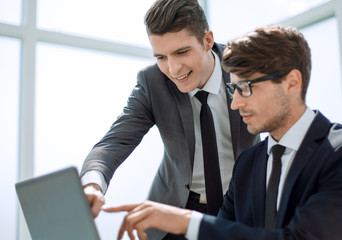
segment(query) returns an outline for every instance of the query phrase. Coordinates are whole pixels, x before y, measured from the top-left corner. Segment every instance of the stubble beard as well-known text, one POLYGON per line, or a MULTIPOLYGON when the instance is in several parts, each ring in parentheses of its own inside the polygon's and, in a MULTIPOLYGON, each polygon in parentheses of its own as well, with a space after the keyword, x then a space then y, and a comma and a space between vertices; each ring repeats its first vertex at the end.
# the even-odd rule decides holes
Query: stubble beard
POLYGON ((257 134, 265 132, 271 133, 280 131, 286 127, 289 120, 290 112, 290 106, 288 98, 284 95, 282 91, 281 91, 279 92, 278 93, 278 97, 279 96, 276 103, 275 103, 277 107, 275 111, 273 111, 268 119, 259 127, 254 127, 251 125, 247 125, 247 130, 252 134, 257 134))

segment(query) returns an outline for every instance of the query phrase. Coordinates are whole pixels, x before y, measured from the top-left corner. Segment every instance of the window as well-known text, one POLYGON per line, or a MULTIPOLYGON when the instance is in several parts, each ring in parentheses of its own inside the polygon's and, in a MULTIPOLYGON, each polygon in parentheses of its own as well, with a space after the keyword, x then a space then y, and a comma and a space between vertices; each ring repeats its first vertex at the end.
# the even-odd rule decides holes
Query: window
POLYGON ((39 175, 67 165, 75 165, 80 170, 86 156, 96 142, 100 140, 121 112, 131 91, 135 85, 137 72, 144 67, 151 64, 152 60, 100 52, 43 43, 39 43, 37 49, 36 95, 35 136, 35 174, 39 175))
POLYGON ((1 114, 0 127, 0 157, 1 161, 0 176, 0 188, 2 192, 2 196, 0 199, 0 203, 3 207, 1 212, 0 223, 2 229, 6 229, 6 231, 0 231, 0 239, 15 239, 16 233, 16 224, 17 218, 16 211, 17 207, 15 199, 16 199, 16 195, 14 186, 17 181, 18 157, 18 120, 19 114, 18 110, 19 96, 19 66, 20 58, 19 54, 20 50, 20 44, 19 40, 4 37, 0 37, 0 110, 1 114))
POLYGON ((250 31, 259 26, 277 23, 285 19, 287 19, 310 9, 318 5, 330 1, 328 0, 261 0, 255 1, 247 0, 235 1, 229 0, 227 1, 221 0, 215 1, 208 1, 208 17, 210 21, 210 27, 214 32, 214 40, 225 44, 228 40, 250 31))
POLYGON ((0 22, 14 24, 19 25, 21 21, 21 1, 19 0, 10 0, 12 1, 4 0, 0 0, 0 22))
POLYGON ((311 49, 312 61, 312 74, 307 93, 307 103, 311 109, 318 109, 333 122, 342 122, 342 112, 339 110, 342 109, 342 96, 341 67, 341 61, 339 53, 341 52, 338 42, 338 30, 336 18, 332 18, 305 28, 301 30, 308 42, 311 49))
POLYGON ((93 0, 61 0, 57 1, 51 0, 38 0, 38 17, 37 22, 38 28, 63 32, 101 39, 109 40, 150 47, 144 25, 144 14, 155 0, 133 1, 93 0))

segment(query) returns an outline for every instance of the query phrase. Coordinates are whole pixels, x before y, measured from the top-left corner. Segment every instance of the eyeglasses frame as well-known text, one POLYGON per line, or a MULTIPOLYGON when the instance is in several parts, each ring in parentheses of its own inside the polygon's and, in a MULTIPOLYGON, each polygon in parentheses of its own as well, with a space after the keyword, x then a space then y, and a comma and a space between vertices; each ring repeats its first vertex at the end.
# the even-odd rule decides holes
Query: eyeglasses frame
POLYGON ((251 80, 243 80, 238 82, 234 84, 230 83, 226 83, 230 97, 233 98, 236 89, 237 89, 240 96, 245 97, 245 98, 251 96, 253 92, 252 91, 252 84, 270 80, 277 80, 287 75, 289 73, 274 73, 264 76, 251 80), (250 93, 247 97, 242 94, 242 90, 237 86, 242 83, 247 83, 250 91, 250 93))

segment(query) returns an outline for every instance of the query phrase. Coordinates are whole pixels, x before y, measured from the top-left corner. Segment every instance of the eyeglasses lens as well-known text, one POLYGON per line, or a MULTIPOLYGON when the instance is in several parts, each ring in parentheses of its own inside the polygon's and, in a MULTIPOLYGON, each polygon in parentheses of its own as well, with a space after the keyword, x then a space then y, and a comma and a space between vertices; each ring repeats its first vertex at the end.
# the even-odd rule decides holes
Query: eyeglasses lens
POLYGON ((246 97, 250 96, 251 94, 251 90, 249 84, 246 82, 239 82, 236 87, 237 87, 238 90, 241 96, 246 97))

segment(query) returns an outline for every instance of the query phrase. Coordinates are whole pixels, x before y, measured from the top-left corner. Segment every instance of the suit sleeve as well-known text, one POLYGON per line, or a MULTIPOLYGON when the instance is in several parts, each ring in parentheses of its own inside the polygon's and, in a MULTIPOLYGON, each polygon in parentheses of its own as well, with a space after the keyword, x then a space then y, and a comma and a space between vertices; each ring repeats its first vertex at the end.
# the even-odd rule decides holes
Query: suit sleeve
POLYGON ((138 75, 137 83, 128 99, 126 106, 124 108, 122 113, 112 125, 110 129, 100 141, 95 145, 86 158, 81 171, 81 176, 86 172, 90 170, 98 170, 103 174, 108 185, 115 171, 119 166, 129 155, 141 141, 144 136, 154 124, 154 122, 149 94, 148 82, 144 71, 140 71, 138 75))

